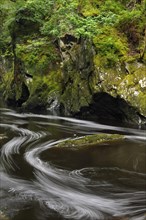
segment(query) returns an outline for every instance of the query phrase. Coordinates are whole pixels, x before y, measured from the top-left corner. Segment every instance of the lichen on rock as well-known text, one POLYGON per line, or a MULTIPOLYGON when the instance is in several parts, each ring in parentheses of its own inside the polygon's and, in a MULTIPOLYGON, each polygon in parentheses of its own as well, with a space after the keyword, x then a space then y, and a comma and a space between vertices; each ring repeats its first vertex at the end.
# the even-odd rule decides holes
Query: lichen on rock
POLYGON ((132 74, 127 74, 129 75, 125 76, 121 83, 119 85, 117 90, 118 95, 119 95, 129 103, 129 105, 135 107, 140 114, 146 117, 146 69, 145 65, 138 65, 137 63, 137 67, 134 69, 132 74))

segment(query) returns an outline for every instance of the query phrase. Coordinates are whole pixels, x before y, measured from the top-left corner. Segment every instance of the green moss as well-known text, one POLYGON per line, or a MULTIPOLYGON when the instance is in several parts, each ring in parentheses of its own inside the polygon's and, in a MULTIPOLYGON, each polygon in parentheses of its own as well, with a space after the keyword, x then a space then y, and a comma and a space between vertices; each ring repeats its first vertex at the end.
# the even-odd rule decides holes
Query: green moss
POLYGON ((135 70, 133 74, 128 74, 130 75, 125 76, 121 83, 119 85, 117 89, 117 93, 121 96, 121 98, 125 99, 129 104, 130 105, 136 108, 142 115, 146 116, 146 77, 146 69, 145 65, 139 64, 137 64, 137 68, 135 64, 134 63, 135 70))
POLYGON ((57 71, 51 71, 48 75, 44 76, 34 76, 33 80, 27 84, 30 92, 30 94, 29 98, 26 103, 23 104, 23 107, 26 108, 46 108, 48 104, 48 100, 52 95, 53 93, 53 96, 55 92, 57 94, 61 93, 61 92, 62 72, 59 70, 57 71))
POLYGON ((0 88, 0 90, 3 96, 4 100, 6 100, 7 102, 8 99, 16 101, 21 97, 22 91, 22 84, 23 80, 19 79, 19 83, 18 84, 14 83, 14 79, 13 72, 8 72, 4 74, 3 74, 2 78, 2 82, 0 88))
MULTIPOLYGON (((114 69, 112 68, 106 68, 102 67, 101 63, 100 62, 100 66, 95 65, 95 71, 90 78, 90 87, 92 91, 93 95, 94 93, 105 92, 109 94, 114 97, 117 97, 117 89, 119 85, 122 81, 125 76, 125 70, 123 66, 119 63, 118 62, 114 69)), ((98 56, 95 56, 94 59, 95 59, 94 62, 96 62, 97 57, 101 58, 98 56)))
MULTIPOLYGON (((6 0, 0 5, 2 13, 2 21, 4 21, 4 25, 0 25, 0 29, 2 33, 0 40, 0 53, 6 59, 12 56, 13 49, 10 45, 11 40, 15 49, 16 55, 22 62, 24 72, 32 74, 33 78, 32 82, 26 82, 29 88, 30 94, 29 100, 25 104, 48 106, 48 98, 57 93, 61 94, 61 101, 65 108, 65 112, 73 113, 79 111, 81 107, 90 105, 94 93, 105 92, 115 97, 119 96, 139 111, 145 115, 145 72, 144 67, 137 66, 137 60, 142 63, 146 63, 145 46, 145 1, 140 1, 116 0, 109 0, 105 1, 95 0, 78 0, 48 1, 39 0, 31 1, 17 1, 18 4, 10 3, 6 0), (65 48, 61 48, 57 45, 58 39, 63 37, 67 34, 71 34, 79 39, 78 43, 73 42, 68 38, 65 48), (60 64, 63 56, 63 66, 66 62, 67 70, 63 70, 63 77, 61 73, 60 64), (64 58, 62 53, 66 54, 64 58)), ((0 90, 4 92, 5 97, 11 97, 18 101, 21 96, 22 92, 22 84, 26 80, 20 76, 17 83, 12 83, 13 77, 8 77, 9 72, 2 79, 2 85, 0 85, 0 90)))
POLYGON ((6 91, 10 91, 11 87, 11 85, 13 78, 13 73, 12 72, 8 72, 4 74, 3 73, 1 77, 0 90, 1 93, 5 93, 3 94, 6 95, 6 91))
POLYGON ((146 118, 146 94, 141 92, 140 92, 137 99, 137 108, 139 108, 142 115, 144 115, 146 118))
POLYGON ((139 81, 143 79, 146 80, 146 65, 145 64, 137 63, 137 65, 135 65, 135 68, 134 75, 137 81, 139 81))
POLYGON ((24 41, 22 44, 17 44, 16 51, 17 57, 21 58, 24 64, 25 62, 25 67, 28 71, 29 73, 33 75, 38 74, 43 74, 48 72, 49 70, 54 69, 54 66, 56 66, 60 59, 56 49, 54 45, 49 42, 48 42, 46 38, 39 38, 36 40, 27 40, 26 44, 24 41))
POLYGON ((108 28, 104 28, 100 34, 93 38, 93 42, 96 48, 97 54, 97 58, 95 55, 94 63, 95 61, 95 65, 101 65, 105 67, 113 67, 117 62, 121 61, 121 62, 127 59, 129 48, 128 49, 128 44, 125 37, 119 34, 116 29, 111 27, 110 29, 108 28))
POLYGON ((93 1, 89 0, 80 0, 79 3, 80 13, 84 14, 82 15, 86 17, 89 16, 94 16, 99 14, 99 11, 96 6, 97 2, 98 1, 92 0, 93 1))
POLYGON ((64 147, 77 148, 89 146, 96 145, 109 142, 113 142, 117 140, 121 140, 125 138, 124 137, 123 135, 111 134, 113 135, 107 134, 97 134, 93 135, 88 135, 77 139, 69 140, 63 142, 59 144, 58 143, 58 147, 64 147))
POLYGON ((140 63, 135 61, 125 62, 122 65, 120 62, 116 64, 115 68, 105 68, 100 61, 101 58, 100 55, 95 55, 94 57, 95 71, 90 79, 90 87, 93 93, 105 92, 113 97, 119 97, 126 101, 129 106, 133 107, 133 109, 141 114, 141 115, 146 116, 146 68, 145 64, 140 63))

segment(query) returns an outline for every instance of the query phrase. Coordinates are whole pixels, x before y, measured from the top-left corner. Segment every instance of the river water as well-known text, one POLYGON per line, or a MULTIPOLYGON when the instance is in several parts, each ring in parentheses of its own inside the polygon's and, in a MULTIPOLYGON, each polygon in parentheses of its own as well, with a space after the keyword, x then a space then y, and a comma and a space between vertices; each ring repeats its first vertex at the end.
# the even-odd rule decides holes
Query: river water
POLYGON ((1 212, 0 219, 21 220, 57 220, 61 219, 80 220, 146 220, 146 132, 140 129, 119 127, 101 124, 93 122, 44 114, 22 113, 6 108, 0 108, 1 121, 0 130, 1 153, 0 176, 0 208, 1 212), (58 148, 57 144, 67 139, 72 139, 95 133, 118 133, 125 134, 126 138, 122 141, 90 147, 85 149, 67 148, 66 147, 58 148))

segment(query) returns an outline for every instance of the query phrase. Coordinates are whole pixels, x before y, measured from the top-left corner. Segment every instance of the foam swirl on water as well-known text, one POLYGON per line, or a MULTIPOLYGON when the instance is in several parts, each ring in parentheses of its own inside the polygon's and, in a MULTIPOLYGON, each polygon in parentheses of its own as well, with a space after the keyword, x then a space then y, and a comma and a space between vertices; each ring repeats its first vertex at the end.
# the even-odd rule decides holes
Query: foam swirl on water
MULTIPOLYGON (((146 199, 145 197, 146 193, 144 189, 144 182, 146 178, 146 174, 140 172, 127 170, 115 167, 85 167, 78 169, 71 170, 56 166, 52 161, 42 159, 41 155, 50 152, 49 150, 55 148, 57 144, 66 140, 84 134, 100 133, 104 131, 125 133, 127 138, 142 147, 145 140, 145 131, 104 125, 92 122, 69 118, 47 115, 29 114, 25 113, 21 114, 10 110, 1 108, 2 122, 0 126, 0 133, 5 134, 7 139, 2 140, 1 154, 0 188, 1 192, 0 207, 7 207, 7 214, 13 218, 16 214, 16 208, 21 211, 28 204, 35 202, 39 203, 39 210, 42 219, 48 219, 48 216, 54 215, 54 219, 60 219, 93 220, 102 220, 111 219, 115 216, 128 216, 128 220, 145 220, 144 214, 146 211, 145 205, 146 199), (25 169, 30 173, 30 178, 18 174, 25 169), (132 184, 131 179, 134 184, 127 187, 126 182, 132 184), (138 180, 138 184, 133 182, 138 180), (22 167, 24 163, 26 167, 22 167)), ((35 219, 40 219, 35 216, 35 219)))

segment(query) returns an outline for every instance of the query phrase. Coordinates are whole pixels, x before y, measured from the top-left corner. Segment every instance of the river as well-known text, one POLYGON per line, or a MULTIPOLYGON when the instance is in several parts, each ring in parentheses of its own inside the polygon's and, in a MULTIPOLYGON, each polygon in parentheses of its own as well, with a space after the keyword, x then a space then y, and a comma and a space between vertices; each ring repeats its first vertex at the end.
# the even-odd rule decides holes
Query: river
POLYGON ((77 220, 146 220, 146 215, 146 132, 140 129, 124 127, 119 127, 101 124, 94 122, 45 114, 29 113, 21 113, 11 109, 1 107, 0 112, 1 121, 0 130, 1 153, 0 176, 0 201, 1 219, 18 220, 66 220, 64 219, 77 220), (58 148, 57 144, 67 139, 72 139, 94 133, 118 133, 125 134, 126 138, 122 141, 118 141, 113 144, 105 144, 84 150, 58 148))

